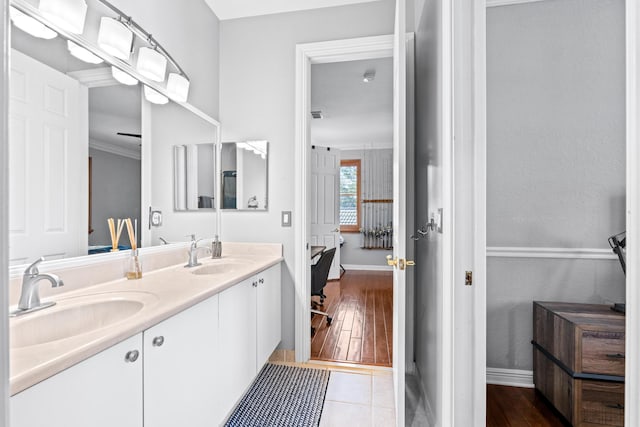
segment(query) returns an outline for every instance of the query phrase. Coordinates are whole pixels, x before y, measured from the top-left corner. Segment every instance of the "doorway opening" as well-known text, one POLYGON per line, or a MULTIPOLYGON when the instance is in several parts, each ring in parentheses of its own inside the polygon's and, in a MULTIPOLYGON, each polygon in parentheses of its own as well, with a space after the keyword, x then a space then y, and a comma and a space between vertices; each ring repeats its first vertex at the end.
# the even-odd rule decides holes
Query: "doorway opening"
POLYGON ((393 277, 385 257, 392 254, 393 148, 393 63, 390 57, 375 58, 315 64, 311 65, 311 97, 309 193, 310 209, 309 218, 311 253, 311 293, 313 310, 311 316, 311 360, 392 367, 393 277))

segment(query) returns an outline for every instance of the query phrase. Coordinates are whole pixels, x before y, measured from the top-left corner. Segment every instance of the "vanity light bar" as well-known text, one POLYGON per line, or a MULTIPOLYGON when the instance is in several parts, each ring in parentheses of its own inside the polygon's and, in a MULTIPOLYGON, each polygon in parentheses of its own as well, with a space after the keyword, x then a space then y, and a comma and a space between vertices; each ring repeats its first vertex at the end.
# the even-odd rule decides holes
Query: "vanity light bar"
POLYGON ((87 3, 83 0, 40 0, 39 6, 35 8, 25 0, 11 0, 12 10, 12 19, 17 27, 36 37, 45 38, 52 38, 59 34, 67 39, 70 52, 81 60, 91 63, 98 63, 106 59, 119 70, 112 70, 115 79, 124 84, 137 84, 136 73, 143 78, 142 82, 147 84, 154 94, 149 96, 159 103, 167 103, 165 93, 175 102, 187 102, 190 84, 188 76, 166 50, 147 32, 130 17, 106 0, 95 0, 110 10, 118 17, 101 17, 97 43, 102 52, 97 51, 95 46, 82 38, 87 14, 87 3), (147 45, 139 47, 135 67, 130 61, 134 46, 134 36, 142 40, 147 45), (165 88, 156 86, 154 82, 165 82, 167 62, 178 72, 169 72, 165 88), (21 17, 30 18, 33 22, 22 25, 26 20, 21 17), (127 72, 123 69, 134 75, 129 78, 122 76, 127 72), (82 47, 77 43, 86 44, 91 50, 82 47))

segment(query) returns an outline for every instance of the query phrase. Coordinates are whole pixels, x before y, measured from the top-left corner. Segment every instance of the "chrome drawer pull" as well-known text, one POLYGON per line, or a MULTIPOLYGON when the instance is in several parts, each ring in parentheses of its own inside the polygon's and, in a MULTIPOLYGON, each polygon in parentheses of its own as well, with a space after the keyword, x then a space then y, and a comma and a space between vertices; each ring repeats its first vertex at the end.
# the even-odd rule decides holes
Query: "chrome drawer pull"
POLYGON ((617 409, 622 410, 624 410, 624 405, 620 404, 617 404, 613 405, 606 405, 607 408, 617 409))
POLYGON ((620 353, 615 353, 617 354, 606 354, 606 357, 610 358, 619 359, 624 359, 625 357, 625 355, 620 353))

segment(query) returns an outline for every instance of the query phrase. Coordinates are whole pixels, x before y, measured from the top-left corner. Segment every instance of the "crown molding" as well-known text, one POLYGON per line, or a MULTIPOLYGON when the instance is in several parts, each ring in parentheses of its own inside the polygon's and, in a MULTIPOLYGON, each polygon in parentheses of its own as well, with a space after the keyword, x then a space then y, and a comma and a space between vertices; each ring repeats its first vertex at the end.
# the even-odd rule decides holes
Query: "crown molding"
POLYGON ((548 1, 546 0, 486 0, 486 7, 492 7, 505 6, 522 4, 527 3, 539 2, 544 1, 548 1))
POLYGON ((118 85, 119 83, 113 78, 110 67, 100 67, 102 68, 97 68, 74 71, 68 72, 67 75, 74 78, 89 88, 94 88, 118 85))
POLYGON ((119 146, 91 139, 90 138, 89 144, 89 148, 110 153, 112 154, 130 158, 137 160, 141 160, 141 153, 140 151, 119 146))

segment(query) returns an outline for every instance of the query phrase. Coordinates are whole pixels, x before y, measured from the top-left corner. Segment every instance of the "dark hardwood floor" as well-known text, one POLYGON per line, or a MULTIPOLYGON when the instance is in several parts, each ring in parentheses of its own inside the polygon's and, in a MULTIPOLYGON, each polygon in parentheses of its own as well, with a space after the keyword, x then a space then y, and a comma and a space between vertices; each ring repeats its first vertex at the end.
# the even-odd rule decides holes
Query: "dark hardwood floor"
POLYGON ((533 389, 492 385, 487 385, 487 427, 501 427, 505 426, 520 427, 536 426, 539 427, 561 427, 566 425, 560 416, 556 414, 551 405, 533 389))
MULTIPOLYGON (((356 271, 347 271, 340 280, 328 282, 324 292, 327 297, 323 305, 317 308, 328 313, 334 318, 332 324, 327 326, 325 317, 316 314, 312 315, 312 325, 315 329, 311 343, 311 358, 315 360, 334 361, 385 366, 390 367, 392 362, 392 328, 393 280, 391 272, 356 271)), ((314 301, 319 301, 318 297, 313 297, 314 301)))

